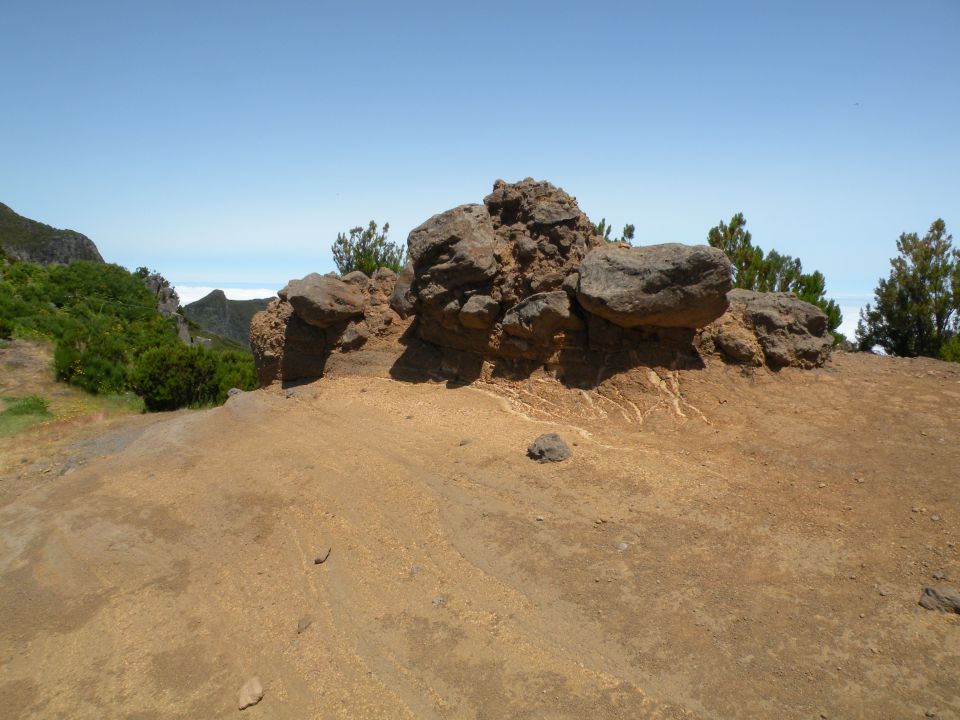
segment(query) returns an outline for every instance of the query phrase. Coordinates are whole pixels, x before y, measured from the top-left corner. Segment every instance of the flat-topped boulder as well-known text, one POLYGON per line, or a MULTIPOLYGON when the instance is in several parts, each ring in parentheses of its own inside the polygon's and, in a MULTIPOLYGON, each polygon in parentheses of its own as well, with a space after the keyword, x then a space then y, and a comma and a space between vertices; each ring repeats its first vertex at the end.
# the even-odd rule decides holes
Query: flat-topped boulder
POLYGON ((705 245, 691 246, 672 243, 641 247, 624 247, 612 245, 595 248, 588 253, 580 266, 577 298, 584 309, 616 325, 627 328, 646 327, 701 328, 720 317, 728 307, 726 295, 731 288, 731 263, 722 251, 705 245))
POLYGON ((309 324, 322 329, 364 314, 365 299, 361 289, 357 285, 357 278, 353 277, 349 283, 337 278, 312 273, 299 280, 291 280, 278 294, 281 300, 290 303, 299 318, 309 324))

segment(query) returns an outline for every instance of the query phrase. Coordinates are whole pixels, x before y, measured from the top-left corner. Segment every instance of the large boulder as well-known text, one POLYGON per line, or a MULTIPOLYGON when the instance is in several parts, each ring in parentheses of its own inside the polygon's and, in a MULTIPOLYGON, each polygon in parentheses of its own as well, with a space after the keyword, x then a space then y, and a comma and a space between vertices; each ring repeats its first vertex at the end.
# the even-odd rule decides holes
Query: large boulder
POLYGON ((827 317, 818 307, 800 300, 792 293, 762 293, 741 289, 735 289, 728 293, 729 309, 724 315, 701 332, 699 342, 702 350, 717 352, 728 360, 757 366, 814 368, 822 366, 831 352, 833 337, 829 331, 827 317))
POLYGON ((309 324, 322 329, 363 315, 365 300, 362 290, 358 287, 355 278, 349 283, 337 278, 312 273, 300 280, 291 280, 278 294, 280 299, 290 303, 299 318, 309 324))
POLYGON ((418 282, 423 288, 432 284, 448 289, 489 280, 497 273, 498 267, 494 254, 495 246, 494 229, 489 215, 483 205, 472 204, 460 206, 434 216, 413 230, 408 237, 408 250, 418 282))
POLYGON ((693 246, 671 243, 634 248, 610 245, 596 248, 586 255, 580 267, 577 297, 584 309, 621 327, 701 328, 721 316, 727 307, 727 294, 731 287, 731 264, 723 251, 703 245, 693 246))

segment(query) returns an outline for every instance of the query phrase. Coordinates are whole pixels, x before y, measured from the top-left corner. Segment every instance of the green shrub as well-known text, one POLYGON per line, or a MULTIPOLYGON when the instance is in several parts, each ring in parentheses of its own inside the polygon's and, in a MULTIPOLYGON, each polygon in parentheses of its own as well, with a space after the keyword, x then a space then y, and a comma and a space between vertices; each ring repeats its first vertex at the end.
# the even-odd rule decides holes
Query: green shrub
POLYGON ((960 335, 954 335, 951 339, 943 344, 940 351, 940 358, 947 361, 956 362, 960 363, 960 335))
POLYGON ((216 353, 197 346, 189 347, 182 345, 151 349, 141 354, 131 375, 131 383, 135 392, 143 398, 146 408, 151 411, 172 410, 181 407, 193 407, 224 402, 228 389, 236 387, 246 390, 254 389, 257 384, 252 357, 234 352, 216 353))
POLYGON ((385 222, 382 233, 377 233, 377 223, 371 220, 366 230, 360 226, 350 229, 348 236, 340 232, 332 248, 332 255, 340 275, 359 270, 370 276, 379 268, 386 266, 398 274, 406 261, 406 248, 386 240, 389 224, 385 222))

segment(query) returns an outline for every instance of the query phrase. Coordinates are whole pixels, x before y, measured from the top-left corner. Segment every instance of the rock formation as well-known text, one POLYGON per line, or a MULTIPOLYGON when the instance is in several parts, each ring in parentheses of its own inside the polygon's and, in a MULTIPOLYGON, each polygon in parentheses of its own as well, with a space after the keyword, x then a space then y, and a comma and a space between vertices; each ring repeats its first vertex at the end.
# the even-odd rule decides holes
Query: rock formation
POLYGON ((398 278, 391 270, 382 267, 370 278, 357 271, 341 278, 311 274, 300 280, 291 280, 265 310, 256 314, 251 321, 251 343, 260 382, 266 385, 278 380, 295 380, 321 377, 328 357, 333 350, 350 351, 363 346, 371 336, 384 334, 398 318, 388 303, 398 278))
POLYGON ((179 297, 175 290, 163 276, 157 273, 149 273, 143 280, 144 286, 154 295, 158 311, 166 317, 173 317, 176 322, 177 335, 184 344, 189 345, 194 344, 186 318, 179 312, 180 304, 179 297))
POLYGON ((408 234, 409 262, 398 277, 382 269, 372 279, 356 272, 341 278, 314 274, 291 282, 265 312, 254 317, 250 337, 262 382, 320 377, 329 352, 358 348, 374 335, 381 336, 407 327, 407 354, 418 359, 417 346, 438 349, 445 373, 467 381, 476 377, 485 362, 501 374, 523 377, 542 367, 572 385, 596 383, 606 375, 643 364, 696 367, 709 352, 735 362, 812 367, 823 363, 831 346, 824 316, 814 307, 783 294, 765 295, 731 290, 731 264, 722 252, 709 246, 670 244, 636 247, 606 242, 570 195, 555 186, 529 178, 513 184, 498 181, 482 204, 465 204, 434 216, 408 234))

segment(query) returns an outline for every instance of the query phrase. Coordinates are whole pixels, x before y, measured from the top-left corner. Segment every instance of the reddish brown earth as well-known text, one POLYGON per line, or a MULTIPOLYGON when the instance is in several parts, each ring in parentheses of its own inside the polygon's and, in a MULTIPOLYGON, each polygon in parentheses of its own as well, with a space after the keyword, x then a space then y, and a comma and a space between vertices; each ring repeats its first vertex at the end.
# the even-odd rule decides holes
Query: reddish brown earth
POLYGON ((334 358, 327 378, 306 386, 244 393, 217 409, 148 416, 119 416, 67 429, 55 422, 0 442, 0 705, 4 718, 887 718, 960 717, 960 616, 925 611, 916 604, 923 585, 960 585, 960 412, 960 364, 840 354, 820 371, 745 372, 713 362, 703 371, 634 370, 589 391, 570 390, 545 377, 519 383, 480 381, 468 387, 390 380, 388 351, 372 348, 353 354, 349 368, 334 358), (557 432, 573 447, 572 459, 541 466, 525 458, 525 447, 542 432, 557 432), (240 713, 236 694, 252 675, 262 679, 264 698, 240 713))

